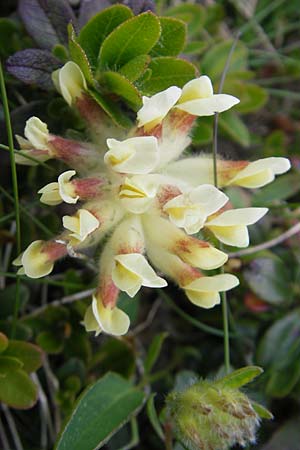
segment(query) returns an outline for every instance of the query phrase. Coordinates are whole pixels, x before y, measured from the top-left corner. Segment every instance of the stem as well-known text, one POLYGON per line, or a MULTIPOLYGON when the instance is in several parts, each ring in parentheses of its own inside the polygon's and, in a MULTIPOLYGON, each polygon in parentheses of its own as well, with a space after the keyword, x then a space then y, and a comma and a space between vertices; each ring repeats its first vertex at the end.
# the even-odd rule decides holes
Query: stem
MULTIPOLYGON (((223 331, 224 335, 223 339, 224 347, 224 362, 226 373, 230 373, 230 348, 229 325, 228 316, 227 297, 226 292, 221 292, 222 313, 223 323, 223 331)), ((218 176, 217 165, 218 143, 218 113, 215 113, 214 119, 213 136, 213 164, 214 184, 217 189, 218 187, 218 176)), ((219 87, 218 93, 221 94, 225 80, 230 64, 231 58, 236 47, 238 41, 241 34, 240 30, 236 35, 227 58, 220 82, 219 87)), ((224 267, 222 267, 218 273, 224 274, 224 267)), ((220 251, 224 248, 221 242, 219 246, 220 251)))
MULTIPOLYGON (((14 206, 15 211, 16 233, 16 247, 18 256, 21 252, 21 238, 20 215, 18 185, 16 166, 14 155, 14 148, 12 127, 11 124, 9 108, 4 78, 1 61, 0 62, 0 84, 1 94, 3 105, 4 114, 6 126, 8 143, 10 155, 11 170, 12 184, 13 188, 14 206)), ((14 308, 13 320, 11 332, 11 338, 13 338, 15 334, 20 304, 20 279, 18 276, 16 279, 16 296, 14 308)))

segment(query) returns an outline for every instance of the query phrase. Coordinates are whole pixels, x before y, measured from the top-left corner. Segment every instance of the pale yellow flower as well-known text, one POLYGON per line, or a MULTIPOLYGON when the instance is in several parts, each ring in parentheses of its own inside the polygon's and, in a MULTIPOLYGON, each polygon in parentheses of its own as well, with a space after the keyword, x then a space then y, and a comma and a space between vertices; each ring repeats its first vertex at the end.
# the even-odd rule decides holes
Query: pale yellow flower
POLYGON ((150 129, 161 123, 164 118, 176 103, 180 97, 181 93, 181 89, 175 86, 172 86, 167 89, 154 95, 150 97, 143 96, 143 107, 138 111, 137 116, 138 127, 144 126, 145 128, 150 129))
POLYGON ((205 227, 209 229, 220 241, 228 245, 240 247, 247 247, 249 244, 249 235, 247 226, 254 224, 264 216, 268 212, 268 208, 241 208, 239 209, 228 210, 210 219, 205 223, 205 227))
POLYGON ((108 139, 107 144, 110 150, 104 155, 104 162, 108 165, 116 172, 130 174, 145 174, 150 172, 154 169, 158 162, 159 154, 158 143, 156 138, 152 136, 144 136, 140 137, 135 137, 127 139, 124 141, 119 141, 115 139, 108 139))
POLYGON ((149 264, 144 256, 139 253, 130 253, 126 254, 116 255, 114 259, 115 263, 112 273, 112 280, 119 289, 126 292, 130 297, 134 297, 141 287, 142 286, 153 287, 157 288, 166 286, 167 282, 162 278, 156 275, 155 271, 153 269, 149 264))
POLYGON ((70 180, 77 172, 73 170, 62 173, 58 178, 58 182, 49 183, 38 191, 39 194, 42 194, 40 201, 45 204, 50 205, 57 205, 63 202, 73 204, 77 202, 80 197, 74 193, 74 188, 70 182, 70 180))
MULTIPOLYGON (((99 333, 100 329, 106 333, 117 336, 123 335, 127 333, 130 323, 128 315, 123 311, 115 306, 116 307, 105 306, 101 300, 95 296, 93 296, 92 305, 92 309, 94 316, 94 318, 97 322, 100 328, 96 331, 99 333)), ((93 324, 90 320, 89 325, 93 324)))
POLYGON ((229 274, 222 274, 209 277, 204 276, 196 279, 187 285, 182 286, 187 296, 192 303, 198 306, 205 308, 211 308, 216 305, 220 303, 220 297, 219 292, 227 291, 235 287, 239 284, 239 280, 236 276, 229 274))
POLYGON ((87 84, 84 76, 80 68, 75 62, 69 61, 64 66, 53 73, 52 78, 55 85, 57 89, 61 94, 65 100, 69 105, 72 105, 76 99, 82 95, 87 88, 87 84))
POLYGON ((183 87, 181 96, 176 105, 177 108, 192 115, 199 116, 210 116, 217 112, 219 113, 227 110, 239 103, 239 99, 233 96, 226 94, 213 94, 213 89, 211 81, 208 76, 203 76, 190 81, 183 87))
POLYGON ((92 213, 85 209, 79 209, 75 215, 71 216, 63 216, 63 227, 72 232, 68 235, 71 239, 71 243, 76 243, 84 241, 87 237, 89 235, 95 231, 100 225, 99 221, 92 213))

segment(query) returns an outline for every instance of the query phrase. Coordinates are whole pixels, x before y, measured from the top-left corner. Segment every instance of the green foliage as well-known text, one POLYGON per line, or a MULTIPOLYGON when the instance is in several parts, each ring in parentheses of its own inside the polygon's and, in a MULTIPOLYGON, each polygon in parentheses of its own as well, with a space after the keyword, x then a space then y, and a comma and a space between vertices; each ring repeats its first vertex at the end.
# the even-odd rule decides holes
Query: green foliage
POLYGON ((11 407, 18 409, 27 409, 32 407, 36 402, 38 398, 38 392, 37 387, 31 379, 29 374, 36 371, 42 364, 42 352, 38 347, 29 343, 20 341, 10 340, 2 333, 0 333, 0 401, 11 407))
POLYGON ((91 450, 101 447, 111 435, 115 433, 143 404, 144 396, 143 392, 132 386, 132 384, 116 374, 112 373, 108 373, 91 386, 81 395, 70 419, 61 433, 61 435, 55 447, 56 450, 72 449, 75 450, 91 450))

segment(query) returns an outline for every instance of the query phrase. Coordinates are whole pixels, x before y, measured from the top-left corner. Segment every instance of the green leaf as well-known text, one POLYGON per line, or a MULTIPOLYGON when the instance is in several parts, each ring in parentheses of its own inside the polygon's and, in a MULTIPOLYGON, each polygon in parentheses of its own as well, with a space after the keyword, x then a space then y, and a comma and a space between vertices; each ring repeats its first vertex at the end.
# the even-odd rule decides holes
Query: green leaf
POLYGON ((5 376, 10 372, 16 370, 21 369, 23 366, 22 362, 19 359, 12 357, 0 355, 0 377, 5 375, 5 376))
POLYGON ((294 355, 293 349, 297 349, 300 333, 300 309, 298 308, 275 322, 266 332, 260 340, 256 357, 258 364, 268 368, 272 368, 279 365, 288 363, 293 359, 294 355))
POLYGON ((252 290, 259 298, 272 304, 278 305, 288 300, 291 294, 291 290, 289 286, 290 280, 290 275, 284 262, 279 257, 261 257, 253 260, 244 272, 245 279, 252 290))
POLYGON ((152 341, 146 357, 144 365, 146 373, 150 373, 160 354, 162 346, 164 342, 168 335, 167 331, 156 335, 152 341))
POLYGON ((284 367, 278 370, 274 368, 272 370, 269 381, 267 384, 266 389, 267 394, 273 397, 279 398, 283 398, 289 395, 293 389, 300 380, 300 352, 299 350, 297 356, 296 354, 296 359, 291 359, 289 363, 284 367))
POLYGON ((37 335, 36 340, 37 344, 47 353, 52 354, 58 354, 62 352, 64 347, 64 342, 62 336, 52 331, 43 331, 37 335))
MULTIPOLYGON (((16 298, 16 284, 11 284, 8 286, 4 288, 6 289, 1 290, 0 295, 0 319, 3 319, 13 315, 14 311, 15 304, 16 298)), ((20 311, 25 306, 29 299, 30 293, 28 287, 21 283, 20 290, 20 311)))
POLYGON ((100 48, 105 38, 118 26, 125 21, 133 16, 132 10, 124 5, 117 4, 119 5, 114 5, 103 10, 94 16, 92 18, 81 30, 78 39, 79 43, 84 50, 93 68, 97 68, 97 62, 100 48))
POLYGON ((89 363, 89 368, 96 368, 101 370, 101 373, 111 372, 115 372, 127 378, 133 375, 135 368, 135 356, 132 350, 127 343, 115 338, 109 338, 103 343, 98 351, 93 353, 91 361, 89 363))
POLYGON ((264 106, 268 99, 268 95, 267 91, 263 88, 254 84, 242 82, 236 79, 233 81, 232 79, 225 82, 224 88, 224 92, 228 93, 237 97, 240 99, 240 103, 234 108, 239 112, 244 114, 254 112, 258 110, 264 106))
POLYGON ((207 48, 208 44, 206 41, 193 41, 188 43, 187 43, 185 48, 184 49, 184 54, 191 55, 199 55, 203 53, 207 48))
POLYGON ((176 6, 170 8, 165 11, 165 15, 175 17, 182 20, 187 24, 188 28, 188 34, 191 36, 198 33, 202 31, 202 28, 205 20, 206 14, 204 7, 200 5, 196 4, 192 4, 187 2, 188 3, 183 3, 176 6))
POLYGON ((130 81, 133 82, 137 80, 137 79, 141 77, 147 68, 151 60, 150 56, 148 55, 140 55, 130 60, 130 61, 120 68, 119 73, 124 76, 130 81))
POLYGON ((26 372, 22 370, 14 370, 10 372, 9 371, 8 375, 1 379, 0 386, 0 401, 1 401, 11 407, 19 409, 27 409, 32 407, 36 402, 38 397, 38 393, 36 385, 32 381, 26 372))
MULTIPOLYGON (((215 45, 209 50, 205 54, 201 62, 201 68, 202 72, 206 74, 214 81, 218 80, 220 78, 226 64, 227 59, 233 43, 233 40, 229 40, 215 45)), ((234 51, 231 58, 229 67, 228 74, 235 71, 241 71, 247 69, 247 63, 248 51, 246 47, 242 42, 238 42, 234 51)))
POLYGON ((155 393, 152 393, 148 399, 146 408, 148 417, 155 431, 162 441, 164 441, 164 433, 160 424, 155 407, 154 400, 154 399, 156 395, 155 393))
POLYGON ((22 368, 25 372, 30 373, 35 371, 42 366, 42 352, 40 348, 33 344, 26 342, 19 341, 15 340, 10 340, 7 348, 3 355, 13 357, 18 359, 22 362, 23 366, 22 368))
POLYGON ((250 144, 250 135, 247 127, 234 111, 226 111, 219 116, 219 125, 222 131, 231 138, 238 143, 244 147, 248 147, 250 144))
POLYGON ((137 56, 147 54, 152 48, 158 40, 160 35, 160 25, 159 20, 152 12, 146 12, 130 19, 118 26, 104 41, 100 50, 99 58, 100 66, 104 70, 108 68, 115 70, 121 67, 129 61, 137 56))
POLYGON ((292 173, 283 175, 275 180, 269 185, 262 188, 253 195, 252 202, 253 206, 261 206, 268 205, 274 201, 286 200, 294 195, 300 191, 300 173, 292 173))
POLYGON ((149 65, 149 68, 152 72, 151 78, 138 85, 146 95, 151 95, 168 88, 169 87, 174 85, 181 87, 196 76, 196 69, 194 65, 184 60, 171 57, 161 57, 157 58, 154 58, 149 65))
POLYGON ((94 384, 87 388, 80 397, 69 421, 66 425, 61 434, 55 447, 56 450, 93 450, 102 446, 123 424, 129 420, 142 405, 144 400, 144 393, 135 387, 118 375, 113 373, 108 373, 94 384))
POLYGON ((112 119, 115 124, 123 128, 128 128, 131 126, 131 122, 129 119, 121 110, 116 104, 116 103, 112 101, 108 98, 93 90, 89 90, 88 92, 101 107, 106 113, 112 119))
POLYGON ((186 41, 186 25, 183 21, 173 18, 168 17, 166 18, 162 17, 160 20, 161 29, 161 33, 160 37, 158 41, 152 49, 150 54, 155 57, 162 56, 177 56, 183 49, 185 45, 186 41))
POLYGON ((88 84, 93 85, 94 83, 93 76, 88 58, 84 51, 80 45, 77 41, 76 35, 72 24, 69 24, 68 28, 69 36, 69 49, 71 58, 81 69, 86 80, 88 84))
POLYGON ((2 353, 7 348, 8 344, 8 339, 5 334, 4 335, 1 331, 0 334, 0 353, 2 353))
POLYGON ((107 92, 115 94, 120 97, 131 107, 135 110, 139 109, 142 105, 142 100, 138 90, 128 79, 124 76, 117 72, 110 71, 102 73, 101 78, 101 83, 107 92))
POLYGON ((218 386, 224 386, 233 389, 238 389, 251 381, 262 373, 263 369, 257 366, 248 366, 239 369, 227 375, 221 379, 216 382, 218 386))
POLYGON ((259 417, 263 419, 271 420, 275 417, 273 415, 270 411, 260 404, 251 400, 251 404, 254 410, 258 415, 259 417))

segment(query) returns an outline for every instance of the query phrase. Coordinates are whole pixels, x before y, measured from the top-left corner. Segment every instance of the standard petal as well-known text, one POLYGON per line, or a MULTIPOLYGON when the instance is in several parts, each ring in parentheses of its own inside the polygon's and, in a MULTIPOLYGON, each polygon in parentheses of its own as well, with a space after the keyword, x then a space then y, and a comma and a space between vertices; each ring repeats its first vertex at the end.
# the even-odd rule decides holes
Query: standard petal
POLYGON ((271 157, 258 160, 250 163, 227 183, 229 185, 238 185, 243 187, 252 188, 258 188, 263 186, 273 181, 276 175, 282 174, 288 171, 291 166, 290 162, 287 158, 277 157, 271 157))
POLYGON ((186 112, 192 115, 199 116, 210 116, 216 113, 220 113, 229 109, 240 102, 240 100, 233 96, 226 94, 218 94, 208 98, 203 98, 192 100, 176 105, 176 109, 177 108, 186 112))
POLYGON ((86 90, 87 86, 85 78, 80 68, 75 62, 69 61, 58 71, 58 80, 59 90, 66 102, 70 105, 79 97, 81 96, 84 90, 86 90))
POLYGON ((151 172, 158 162, 159 156, 157 139, 153 136, 144 136, 131 138, 124 141, 119 141, 115 139, 108 139, 107 144, 110 150, 105 154, 104 159, 105 163, 109 165, 113 170, 120 173, 137 174, 145 174, 151 172))
POLYGON ((49 133, 47 125, 38 118, 33 116, 27 120, 24 132, 25 136, 36 149, 43 150, 48 150, 49 133))
POLYGON ((67 203, 71 204, 75 204, 79 200, 79 196, 75 194, 74 189, 74 188, 70 182, 70 180, 76 173, 76 171, 72 170, 64 172, 58 177, 58 179, 59 193, 62 200, 67 203))
POLYGON ((224 212, 212 219, 207 222, 207 226, 214 225, 221 226, 244 225, 252 225, 258 221, 268 212, 268 208, 259 208, 251 207, 249 208, 241 208, 224 211, 224 212))
POLYGON ((190 283, 186 286, 184 286, 184 289, 188 289, 205 292, 216 292, 214 291, 220 292, 227 291, 235 287, 240 283, 237 277, 231 274, 220 274, 214 276, 206 277, 206 276, 198 278, 190 283))
POLYGON ((116 265, 112 273, 112 278, 117 287, 126 291, 133 289, 139 285, 138 289, 142 286, 153 287, 157 288, 166 286, 167 282, 157 275, 144 256, 138 253, 131 253, 129 254, 124 254, 115 256, 116 265))
POLYGON ((138 127, 145 126, 151 128, 160 123, 167 114, 176 103, 179 98, 181 94, 181 89, 175 86, 172 86, 167 89, 163 91, 158 93, 151 97, 143 97, 143 107, 138 111, 137 115, 138 127))
POLYGON ((211 81, 209 77, 204 75, 196 79, 190 81, 183 86, 181 96, 177 104, 181 104, 195 99, 213 97, 213 87, 211 81))

